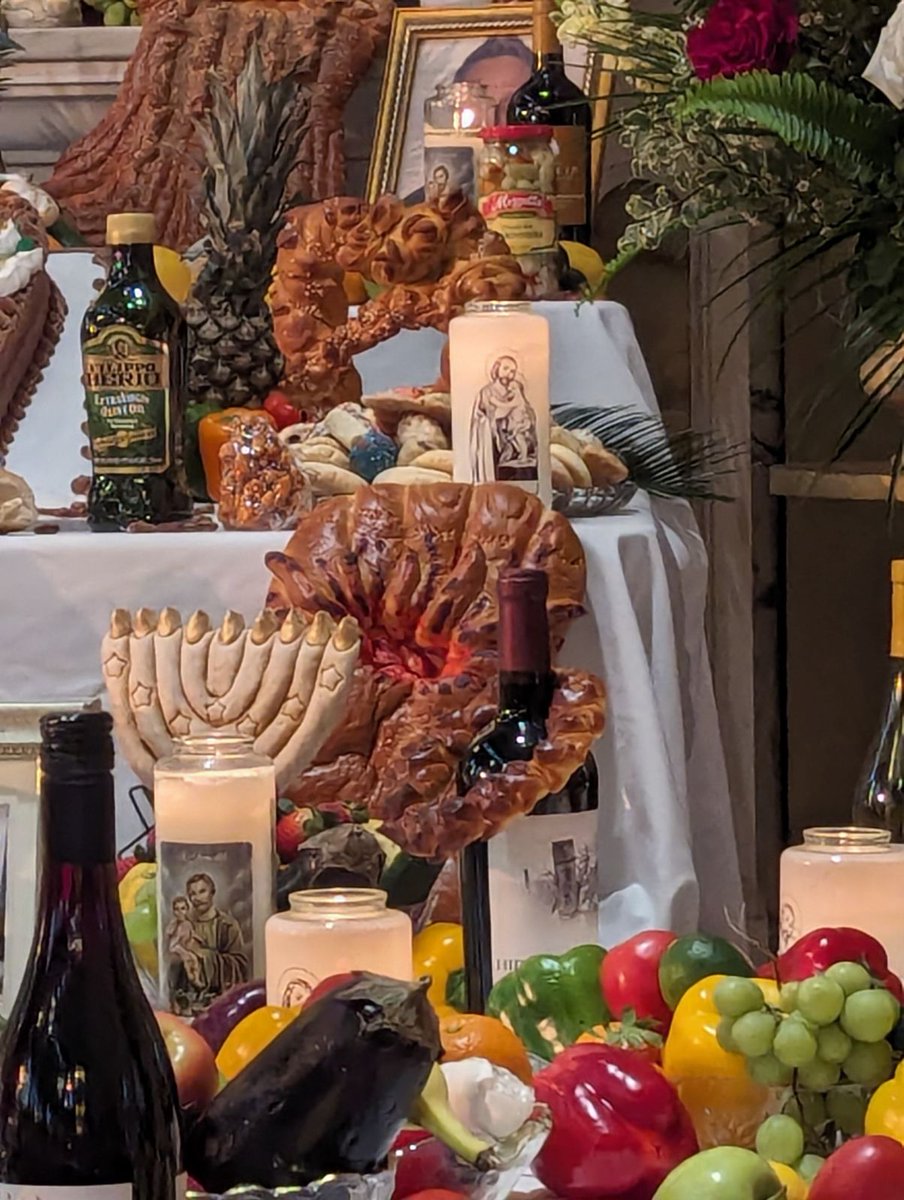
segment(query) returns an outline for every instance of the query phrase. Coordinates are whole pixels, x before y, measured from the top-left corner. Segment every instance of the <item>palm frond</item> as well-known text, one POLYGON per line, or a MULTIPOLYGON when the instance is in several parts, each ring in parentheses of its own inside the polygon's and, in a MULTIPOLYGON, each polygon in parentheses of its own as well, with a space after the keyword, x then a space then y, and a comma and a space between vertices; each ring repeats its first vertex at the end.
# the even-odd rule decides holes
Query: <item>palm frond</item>
POLYGON ((718 480, 734 473, 734 463, 745 448, 729 443, 717 433, 688 430, 669 432, 659 417, 628 407, 602 408, 566 404, 554 406, 552 412, 556 422, 566 428, 585 430, 595 435, 624 461, 634 482, 654 496, 706 500, 722 500, 730 498, 718 491, 718 480))
POLYGON ((704 110, 726 116, 740 117, 779 137, 785 144, 850 176, 859 179, 874 176, 893 165, 895 141, 895 115, 889 106, 868 103, 848 92, 800 72, 786 72, 778 75, 763 71, 756 71, 730 78, 718 78, 694 85, 677 106, 678 116, 687 117, 704 110))

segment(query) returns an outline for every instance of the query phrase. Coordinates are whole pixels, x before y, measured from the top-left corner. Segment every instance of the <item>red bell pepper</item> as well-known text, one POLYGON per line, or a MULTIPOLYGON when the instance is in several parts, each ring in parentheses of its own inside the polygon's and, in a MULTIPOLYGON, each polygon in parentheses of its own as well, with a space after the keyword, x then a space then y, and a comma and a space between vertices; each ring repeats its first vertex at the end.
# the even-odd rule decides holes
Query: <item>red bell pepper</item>
POLYGON ((657 1068, 633 1052, 615 1047, 584 1044, 571 1046, 534 1077, 537 1099, 550 1106, 553 1127, 533 1166, 536 1174, 548 1189, 563 1200, 650 1200, 671 1170, 699 1149, 691 1121, 672 1086, 657 1068))
POLYGON ((637 1019, 655 1021, 658 1032, 666 1035, 673 1015, 661 992, 659 981, 659 964, 665 951, 676 939, 676 934, 667 931, 647 930, 612 948, 603 959, 600 969, 600 980, 603 997, 614 1019, 621 1020, 626 1010, 631 1009, 637 1019))
POLYGON ((857 962, 862 964, 876 980, 885 986, 900 1002, 904 1003, 904 988, 899 977, 889 970, 886 950, 879 941, 863 931, 847 927, 821 928, 807 933, 778 957, 776 969, 777 978, 782 983, 800 981, 820 972, 839 962, 857 962))

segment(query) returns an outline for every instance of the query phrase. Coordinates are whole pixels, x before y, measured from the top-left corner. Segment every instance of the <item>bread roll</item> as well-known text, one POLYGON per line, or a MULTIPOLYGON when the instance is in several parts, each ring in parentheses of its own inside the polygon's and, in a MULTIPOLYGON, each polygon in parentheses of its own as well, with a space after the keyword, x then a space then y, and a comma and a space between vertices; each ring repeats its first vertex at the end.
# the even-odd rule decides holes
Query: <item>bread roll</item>
POLYGON ((568 495, 572 492, 574 485, 571 477, 569 473, 562 463, 556 457, 551 457, 551 478, 553 490, 568 495))
POLYGON ((449 483, 450 479, 449 475, 440 471, 411 466, 396 466, 381 472, 374 480, 374 484, 405 484, 403 485, 434 483, 449 483))
POLYGON ((309 481, 315 494, 319 496, 344 495, 353 493, 365 485, 365 480, 351 471, 332 464, 300 460, 296 457, 297 464, 309 481))
POLYGON ((451 477, 453 469, 453 452, 448 449, 435 449, 426 451, 413 460, 409 465, 418 468, 440 471, 451 477))
POLYGON ((583 488, 588 488, 592 486, 592 479, 589 470, 580 455, 569 449, 559 444, 551 444, 550 449, 553 460, 558 460, 567 471, 574 485, 583 488))
POLYGON ((563 427, 553 424, 550 429, 550 441, 551 445, 562 445, 580 456, 582 449, 581 440, 571 431, 563 427))
POLYGON ((610 486, 621 482, 626 479, 629 473, 626 465, 617 455, 601 445, 599 447, 587 446, 583 449, 583 460, 590 473, 593 485, 601 487, 610 486))

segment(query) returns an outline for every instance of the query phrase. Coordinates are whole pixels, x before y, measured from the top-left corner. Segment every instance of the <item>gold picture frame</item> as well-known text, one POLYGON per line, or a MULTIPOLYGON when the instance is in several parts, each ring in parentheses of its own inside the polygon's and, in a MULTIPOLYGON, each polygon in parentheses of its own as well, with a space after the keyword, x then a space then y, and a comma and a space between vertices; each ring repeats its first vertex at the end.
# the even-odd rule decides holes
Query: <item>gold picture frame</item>
MULTIPOLYGON (((369 166, 366 195, 370 203, 385 193, 398 194, 403 164, 403 156, 419 60, 423 47, 441 40, 472 41, 496 37, 520 39, 528 46, 531 34, 532 5, 524 3, 504 4, 465 8, 397 8, 394 14, 386 65, 382 82, 373 150, 369 166)), ((591 57, 583 69, 583 89, 594 100, 594 131, 602 129, 607 122, 612 74, 601 71, 599 61, 591 57)), ((597 196, 602 169, 604 138, 595 132, 591 147, 593 194, 597 196)))

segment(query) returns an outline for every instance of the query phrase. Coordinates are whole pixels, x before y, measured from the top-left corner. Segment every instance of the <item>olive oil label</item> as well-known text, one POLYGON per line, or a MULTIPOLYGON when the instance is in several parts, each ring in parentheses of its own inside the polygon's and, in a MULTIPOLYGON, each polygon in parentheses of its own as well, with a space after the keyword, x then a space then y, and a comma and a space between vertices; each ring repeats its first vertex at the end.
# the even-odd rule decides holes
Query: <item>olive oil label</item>
POLYGON ((554 139, 558 146, 558 154, 556 160, 556 184, 555 207, 559 226, 584 224, 587 219, 585 190, 586 168, 586 158, 588 151, 586 130, 579 126, 555 126, 554 139))
POLYGON ((132 1183, 83 1186, 52 1186, 25 1184, 0 1183, 0 1200, 132 1200, 133 1188, 132 1183))
POLYGON ((171 1012, 190 1018, 204 1011, 221 993, 252 978, 253 946, 252 846, 250 842, 201 844, 164 841, 158 844, 158 941, 161 989, 171 1012))
POLYGON ((170 465, 170 444, 169 350, 166 344, 147 338, 127 325, 106 328, 83 344, 83 361, 89 436, 95 475, 164 473, 170 465))
POLYGON ((532 815, 516 818, 488 842, 488 864, 493 982, 520 965, 527 958, 538 953, 561 954, 577 945, 598 943, 597 810, 568 814, 532 815))

